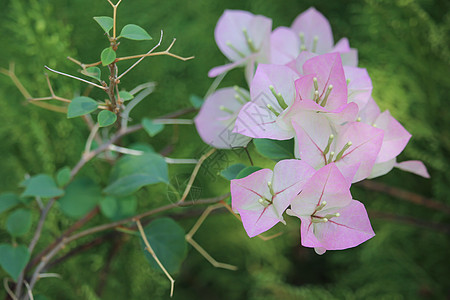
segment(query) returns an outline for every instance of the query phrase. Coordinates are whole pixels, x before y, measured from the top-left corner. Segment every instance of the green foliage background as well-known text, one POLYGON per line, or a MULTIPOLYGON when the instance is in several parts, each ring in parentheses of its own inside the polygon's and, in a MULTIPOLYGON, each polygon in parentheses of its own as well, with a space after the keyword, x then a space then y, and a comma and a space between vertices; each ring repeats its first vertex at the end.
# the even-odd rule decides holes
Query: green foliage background
MULTIPOLYGON (((274 26, 289 26, 298 14, 313 5, 330 20, 336 40, 348 36, 351 46, 359 50, 360 66, 367 68, 374 85, 374 97, 383 109, 388 109, 414 136, 399 160, 420 159, 428 166, 432 179, 428 180, 395 170, 378 180, 427 196, 450 205, 450 174, 447 170, 450 159, 450 109, 447 98, 450 87, 450 2, 443 0, 262 1, 184 1, 124 0, 119 9, 119 28, 128 23, 136 23, 147 29, 154 39, 150 42, 123 42, 118 53, 124 55, 143 53, 157 42, 160 29, 164 29, 164 48, 174 36, 178 39, 172 51, 183 56, 195 55, 196 59, 185 63, 166 57, 148 58, 122 81, 123 88, 130 89, 144 81, 157 81, 157 89, 132 116, 136 121, 146 117, 154 117, 189 106, 189 94, 203 95, 213 80, 206 77, 209 69, 226 61, 214 43, 214 27, 224 9, 242 9, 273 18, 274 26)), ((209 218, 195 237, 217 260, 237 265, 239 270, 234 272, 212 268, 196 251, 190 251, 180 273, 176 275, 175 299, 442 299, 450 297, 449 268, 450 241, 448 235, 422 227, 373 218, 373 226, 377 236, 359 247, 343 251, 327 252, 323 257, 299 245, 298 223, 290 219, 287 228, 278 227, 272 232, 287 231, 283 236, 267 242, 257 239, 248 239, 240 224, 230 214, 220 214, 209 218)), ((107 42, 92 16, 111 15, 112 10, 106 1, 78 0, 3 0, 0 4, 0 66, 6 69, 10 61, 16 62, 16 74, 34 97, 48 96, 42 65, 75 74, 77 67, 64 58, 69 55, 85 62, 96 62, 107 42)), ((67 120, 64 115, 28 105, 7 76, 0 75, 0 154, 0 192, 15 191, 24 174, 53 173, 64 165, 73 166, 81 154, 88 131, 80 119, 67 120)), ((116 233, 109 241, 50 269, 63 277, 44 279, 37 284, 36 291, 50 299, 167 299, 169 283, 162 274, 150 268, 140 250, 138 241, 116 233), (112 253, 116 253, 107 273, 104 267, 112 253), (100 293, 99 286, 105 273, 106 283, 100 293)), ((441 212, 427 209, 378 193, 368 192, 356 186, 352 191, 355 198, 361 200, 370 210, 383 211, 449 226, 449 217, 441 212)), ((203 145, 193 127, 178 128, 179 139, 172 157, 199 157, 203 145)), ((227 191, 227 181, 203 171, 195 184, 201 187, 201 197, 218 195, 227 191)), ((73 223, 57 211, 51 214, 38 250, 73 223)), ((167 203, 166 188, 158 185, 139 192, 139 210, 167 203)), ((85 86, 65 78, 50 75, 56 94, 70 98, 83 93, 85 86)), ((143 133, 132 134, 125 142, 151 143, 158 151, 164 147, 174 132, 174 128, 166 128, 164 132, 151 140, 143 133)), ((109 165, 97 160, 81 172, 99 182, 106 183, 109 165)), ((221 86, 244 82, 241 71, 232 71, 221 86)), ((195 217, 184 217, 179 220, 187 231, 195 221, 195 217)), ((190 167, 171 168, 172 174, 190 172, 190 167)), ((237 158, 228 152, 228 159, 248 163, 243 155, 237 158)), ((0 230, 1 241, 9 241, 8 235, 0 230)), ((104 97, 94 90, 93 96, 104 97)), ((0 221, 3 229, 4 219, 2 214, 0 221)))

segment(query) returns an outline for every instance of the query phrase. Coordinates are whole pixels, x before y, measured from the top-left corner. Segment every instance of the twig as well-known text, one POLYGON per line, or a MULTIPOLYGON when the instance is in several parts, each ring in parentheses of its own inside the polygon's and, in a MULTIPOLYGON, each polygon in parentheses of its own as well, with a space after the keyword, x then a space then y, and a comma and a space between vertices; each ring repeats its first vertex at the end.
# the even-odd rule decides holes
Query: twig
POLYGON ((194 56, 186 57, 182 57, 178 55, 172 54, 174 53, 169 52, 174 44, 176 40, 175 37, 172 42, 166 50, 159 52, 149 53, 138 55, 129 56, 117 58, 116 57, 116 61, 120 61, 132 59, 139 58, 154 56, 165 55, 173 57, 180 60, 185 61, 195 58, 194 56))
POLYGON ((357 184, 357 185, 369 190, 380 192, 415 204, 420 205, 440 211, 450 215, 450 207, 443 203, 425 197, 409 191, 404 190, 399 188, 393 187, 377 181, 369 180, 365 180, 357 184))
POLYGON ((124 154, 139 156, 144 154, 145 152, 143 151, 131 149, 114 145, 113 144, 108 147, 109 150, 124 154))
POLYGON ((230 270, 234 271, 238 269, 237 267, 226 263, 221 263, 216 260, 205 250, 192 238, 203 223, 208 215, 214 210, 224 206, 220 203, 215 205, 207 207, 195 224, 185 237, 186 241, 194 247, 207 261, 217 268, 221 268, 230 270))
POLYGON ((200 205, 211 204, 216 203, 222 200, 228 196, 228 194, 218 197, 186 202, 182 202, 180 201, 150 210, 132 217, 106 224, 104 224, 94 227, 85 230, 69 237, 61 237, 59 242, 41 259, 32 276, 30 283, 31 289, 35 285, 40 273, 43 271, 47 264, 65 245, 82 237, 114 228, 127 223, 134 222, 139 219, 175 208, 180 207, 184 207, 196 205, 200 205))
POLYGON ((211 84, 204 97, 204 99, 208 98, 211 94, 215 92, 217 88, 222 81, 225 76, 226 76, 227 72, 224 72, 214 79, 213 83, 211 84))
MULTIPOLYGON (((117 79, 119 79, 119 80, 126 74, 142 61, 145 57, 146 56, 143 56, 125 71, 120 75, 119 75, 117 79)), ((163 38, 163 30, 161 30, 161 33, 159 41, 154 47, 147 52, 147 54, 149 54, 153 52, 154 50, 160 46, 163 38)))
POLYGON ((195 159, 182 159, 174 158, 164 157, 166 163, 171 164, 197 164, 199 161, 195 159))
POLYGON ((86 142, 85 149, 83 155, 89 153, 91 149, 92 143, 100 127, 99 123, 96 123, 91 130, 87 140, 86 142))
POLYGON ((60 75, 64 76, 81 81, 82 82, 89 84, 93 86, 101 89, 106 91, 107 89, 107 88, 94 83, 84 79, 68 74, 58 71, 52 69, 47 66, 45 66, 43 67, 50 71, 60 75))
POLYGON ((194 124, 194 121, 191 119, 154 119, 151 121, 155 124, 175 125, 189 125, 194 124))
POLYGON ((29 298, 29 300, 34 300, 34 299, 31 288, 30 287, 30 286, 27 281, 24 281, 24 285, 25 285, 27 289, 27 293, 29 298))
POLYGON ((141 102, 142 100, 153 92, 155 85, 153 85, 144 89, 127 104, 121 115, 122 118, 121 123, 121 129, 126 130, 128 125, 129 119, 129 115, 133 108, 141 102))
POLYGON ((197 163, 189 180, 180 202, 182 202, 185 200, 189 193, 193 183, 201 166, 206 159, 217 150, 214 148, 212 148, 212 149, 200 157, 200 158, 197 163))
POLYGON ((3 280, 3 283, 5 290, 10 297, 14 300, 18 300, 18 299, 14 294, 10 288, 8 283, 9 279, 5 277, 3 280))
POLYGON ((138 228, 147 250, 152 256, 164 273, 171 283, 170 297, 172 297, 173 296, 174 286, 175 281, 160 261, 156 254, 152 248, 147 238, 141 223, 139 219, 137 219, 136 222, 138 228))
POLYGON ((117 38, 116 37, 116 20, 117 12, 117 8, 122 0, 119 0, 115 5, 110 1, 112 0, 108 0, 108 1, 113 8, 113 39, 117 38))

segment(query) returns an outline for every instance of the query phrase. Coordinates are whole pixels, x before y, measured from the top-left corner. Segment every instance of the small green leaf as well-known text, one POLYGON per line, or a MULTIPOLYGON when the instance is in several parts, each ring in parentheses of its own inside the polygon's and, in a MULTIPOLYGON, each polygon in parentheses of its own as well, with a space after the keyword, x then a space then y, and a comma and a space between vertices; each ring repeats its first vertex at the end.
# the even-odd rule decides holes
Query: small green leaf
POLYGON ((106 66, 114 62, 116 58, 116 53, 111 47, 107 47, 109 48, 106 48, 102 51, 101 56, 102 65, 105 66, 106 66))
POLYGON ((162 182, 168 183, 168 167, 163 157, 155 153, 145 153, 145 154, 138 156, 127 155, 118 160, 111 172, 111 177, 110 184, 103 190, 106 194, 118 197, 130 195, 142 187, 146 185, 162 182))
POLYGON ((101 81, 101 72, 100 68, 96 67, 89 67, 84 70, 81 70, 81 72, 82 74, 90 77, 99 81, 101 81))
POLYGON ((39 197, 48 198, 60 196, 64 194, 64 190, 58 188, 53 178, 48 175, 44 174, 40 174, 30 178, 30 180, 28 183, 24 192, 21 196, 24 197, 39 197))
POLYGON ((136 212, 137 206, 137 199, 133 196, 131 196, 120 198, 108 196, 102 199, 100 203, 100 209, 102 214, 113 221, 121 220, 122 219, 133 216, 136 212))
POLYGON ((240 179, 246 177, 251 174, 257 171, 262 169, 262 168, 255 166, 250 166, 241 170, 237 175, 235 179, 240 179))
POLYGON ((59 206, 63 213, 70 217, 78 218, 84 215, 94 208, 101 199, 102 197, 101 192, 101 188, 94 182, 88 178, 80 178, 76 179, 67 186, 65 195, 58 200, 59 206))
POLYGON ((15 247, 11 245, 7 244, 0 244, 0 264, 3 269, 12 277, 15 282, 28 262, 30 258, 30 254, 27 248, 23 245, 19 245, 15 247))
POLYGON ((190 102, 193 106, 194 108, 199 109, 200 109, 204 102, 204 99, 196 95, 190 95, 190 99, 189 97, 190 102))
POLYGON ((281 140, 261 139, 254 139, 253 142, 255 146, 257 151, 262 155, 268 158, 275 160, 291 159, 295 158, 294 155, 294 139, 289 140, 285 140, 279 141, 281 140))
POLYGON ((119 95, 120 98, 123 102, 128 101, 134 98, 134 96, 130 93, 126 91, 121 91, 120 90, 119 95))
POLYGON ((31 211, 28 209, 17 209, 10 214, 7 219, 7 225, 6 223, 7 230, 11 235, 15 237, 24 235, 25 234, 30 230, 31 226, 31 211))
POLYGON ((102 16, 98 17, 94 17, 94 19, 101 27, 105 32, 109 34, 109 32, 113 27, 113 22, 114 24, 113 18, 105 16, 102 16))
POLYGON ((137 25, 131 24, 127 24, 129 25, 124 26, 121 32, 119 37, 121 37, 133 40, 150 40, 152 39, 150 35, 141 27, 137 25))
POLYGON ((59 187, 63 187, 70 181, 71 173, 71 169, 67 166, 62 168, 57 172, 56 179, 56 181, 59 187))
POLYGON ((117 115, 112 112, 108 110, 102 110, 98 115, 97 119, 100 127, 104 127, 109 126, 115 123, 117 119, 117 115))
POLYGON ((10 193, 5 193, 1 195, 0 196, 0 213, 2 213, 12 208, 21 203, 18 196, 16 194, 10 193))
POLYGON ((234 164, 225 169, 220 172, 220 175, 224 177, 225 179, 230 180, 235 179, 239 172, 246 168, 247 167, 243 164, 239 163, 238 164, 234 164))
POLYGON ((142 124, 145 131, 152 137, 159 133, 160 132, 164 129, 164 125, 162 124, 155 124, 151 119, 145 118, 142 120, 142 124))
POLYGON ((79 96, 79 97, 74 98, 69 105, 67 115, 68 118, 72 118, 81 116, 92 112, 96 110, 98 105, 96 101, 94 99, 87 97, 83 96, 79 96))
MULTIPOLYGON (((147 240, 154 251, 157 257, 168 272, 172 274, 178 271, 187 254, 187 244, 185 238, 185 233, 182 227, 178 225, 175 221, 169 218, 161 218, 155 220, 145 227, 144 230, 147 240)), ((141 237, 141 245, 145 251, 145 255, 150 264, 153 268, 162 272, 161 268, 157 264, 155 260, 145 248, 146 247, 141 237)))

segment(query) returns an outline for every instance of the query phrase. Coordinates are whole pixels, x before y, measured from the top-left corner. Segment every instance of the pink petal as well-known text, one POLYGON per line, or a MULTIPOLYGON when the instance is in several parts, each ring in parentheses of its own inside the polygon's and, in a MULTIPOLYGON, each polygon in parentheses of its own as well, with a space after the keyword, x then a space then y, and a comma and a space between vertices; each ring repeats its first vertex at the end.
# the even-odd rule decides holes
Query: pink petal
POLYGON ((315 173, 315 169, 306 163, 306 162, 294 159, 287 159, 279 162, 275 165, 274 170, 273 180, 272 182, 275 195, 273 199, 277 212, 284 212, 286 208, 290 205, 291 201, 302 189, 307 180, 315 173))
POLYGON ((398 163, 394 166, 404 171, 410 172, 423 177, 426 178, 430 178, 430 176, 425 165, 420 161, 416 160, 412 160, 410 161, 406 161, 398 163))
POLYGON ((249 101, 240 111, 234 127, 233 132, 253 138, 266 138, 280 140, 285 140, 290 139, 294 136, 294 131, 288 131, 280 127, 277 122, 277 117, 264 105, 259 105, 249 101))
POLYGON ((338 52, 341 56, 343 65, 346 66, 357 67, 358 63, 358 52, 356 49, 350 48, 349 43, 347 38, 342 38, 342 39, 338 41, 338 42, 331 51, 332 52, 338 52))
POLYGON ((318 37, 316 50, 315 52, 320 54, 329 52, 332 48, 334 43, 333 41, 333 37, 330 25, 327 19, 319 12, 314 8, 312 7, 307 10, 298 16, 294 21, 291 27, 297 34, 302 33, 304 34, 305 45, 308 51, 312 51, 314 37, 317 36, 318 37))
POLYGON ((295 59, 287 63, 286 66, 290 67, 292 69, 299 75, 304 75, 303 70, 303 66, 306 61, 313 57, 317 56, 317 54, 310 52, 306 51, 302 51, 295 59))
POLYGON ((299 216, 311 216, 315 211, 317 207, 326 201, 325 209, 328 210, 338 207, 343 207, 349 204, 352 199, 349 188, 349 184, 334 163, 331 163, 321 168, 308 180, 300 194, 293 199, 291 203, 291 210, 299 216))
POLYGON ((370 97, 367 103, 364 107, 360 107, 359 115, 358 116, 361 120, 361 122, 371 125, 373 125, 376 119, 380 114, 380 110, 374 99, 370 97))
MULTIPOLYGON (((218 90, 207 98, 200 111, 194 120, 198 132, 200 136, 205 143, 217 148, 229 149, 233 147, 246 146, 251 139, 232 132, 237 113, 243 105, 234 98, 236 93, 233 88, 225 88, 218 90), (236 113, 232 115, 220 109, 220 106, 223 106, 236 113)), ((249 93, 241 88, 242 93, 249 93)))
POLYGON ((300 51, 300 43, 299 36, 291 29, 287 27, 277 27, 272 33, 270 39, 271 51, 271 64, 279 64, 283 65, 288 63, 293 60, 299 55, 300 51))
POLYGON ((314 233, 321 245, 328 250, 340 250, 354 247, 362 243, 371 238, 375 235, 372 228, 364 205, 360 201, 353 200, 346 206, 341 208, 337 208, 332 211, 328 211, 325 213, 334 213, 338 212, 341 216, 331 218, 327 223, 318 223, 314 224, 314 233))
POLYGON ((281 221, 279 216, 275 213, 272 204, 262 211, 254 211, 238 209, 238 213, 240 214, 243 224, 245 230, 250 238, 258 235, 268 230, 281 221))
MULTIPOLYGON (((304 63, 303 68, 304 74, 315 74, 317 78, 320 96, 323 100, 323 98, 329 85, 333 85, 333 88, 328 99, 326 106, 327 110, 333 110, 338 108, 347 103, 347 84, 340 56, 336 53, 330 53, 317 56, 310 59, 304 63)), ((313 86, 313 82, 311 80, 311 86, 313 86)))
POLYGON ((368 177, 370 174, 374 165, 376 158, 380 150, 384 134, 383 130, 371 126, 360 122, 353 122, 342 127, 342 131, 338 134, 336 143, 334 146, 334 151, 337 155, 344 147, 347 142, 352 142, 352 144, 344 153, 341 159, 336 162, 336 164, 339 168, 344 165, 348 165, 361 164, 353 180, 355 182, 362 180, 368 177))
POLYGON ((370 179, 384 175, 391 171, 394 167, 396 163, 396 158, 394 158, 385 162, 379 163, 375 163, 370 175, 368 178, 369 179, 370 179))
POLYGON ((248 59, 249 58, 244 58, 225 65, 215 67, 211 69, 208 73, 208 77, 212 78, 216 77, 221 74, 229 71, 237 67, 242 66, 245 64, 248 59))
POLYGON ((348 101, 356 103, 360 109, 364 108, 367 104, 370 98, 372 91, 372 84, 371 79, 368 74, 366 69, 353 67, 344 66, 344 70, 346 79, 349 80, 348 89, 348 101))
POLYGON ((384 162, 390 160, 400 154, 403 150, 411 137, 411 134, 394 118, 390 114, 388 110, 379 115, 375 121, 376 127, 384 130, 384 136, 382 145, 376 161, 378 163, 384 162))
POLYGON ((272 23, 271 19, 261 16, 255 16, 249 12, 237 10, 226 10, 222 16, 220 17, 215 29, 215 39, 219 48, 226 57, 232 61, 236 61, 243 58, 226 43, 229 43, 246 57, 252 53, 248 46, 248 45, 243 32, 244 27, 258 50, 263 46, 263 42, 269 40, 272 23))

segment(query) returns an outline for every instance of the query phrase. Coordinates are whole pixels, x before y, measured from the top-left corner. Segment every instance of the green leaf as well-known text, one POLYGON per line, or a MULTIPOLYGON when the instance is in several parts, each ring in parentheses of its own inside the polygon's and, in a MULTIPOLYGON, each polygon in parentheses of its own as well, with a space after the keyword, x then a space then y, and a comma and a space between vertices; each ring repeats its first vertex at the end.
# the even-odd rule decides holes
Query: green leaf
POLYGON ((145 131, 152 137, 159 133, 160 132, 164 129, 164 125, 162 124, 155 124, 151 119, 145 118, 142 120, 142 124, 145 131))
POLYGON ((243 164, 239 163, 238 164, 234 164, 225 169, 220 172, 220 175, 224 177, 225 179, 230 180, 235 179, 239 172, 246 168, 247 167, 243 164))
POLYGON ((67 166, 62 168, 57 172, 56 177, 56 181, 59 187, 63 187, 70 181, 71 173, 71 169, 67 166))
POLYGON ((64 190, 58 188, 53 178, 48 175, 44 174, 40 174, 30 178, 30 180, 28 183, 24 192, 21 196, 24 197, 35 197, 50 198, 60 196, 64 194, 64 190))
POLYGON ((0 213, 2 213, 12 208, 21 203, 18 196, 16 194, 10 193, 5 193, 0 195, 0 213))
MULTIPOLYGON (((147 240, 158 258, 167 271, 172 274, 178 271, 187 254, 187 247, 184 230, 176 222, 169 218, 161 218, 155 220, 145 227, 144 230, 147 240)), ((146 258, 154 269, 162 271, 152 256, 145 248, 144 242, 141 237, 141 244, 144 249, 146 258)))
POLYGON ((94 182, 88 178, 80 178, 76 179, 67 186, 65 195, 58 200, 59 206, 63 213, 70 217, 77 218, 82 217, 91 210, 98 204, 102 197, 101 192, 101 188, 94 182))
POLYGON ((204 102, 204 99, 196 95, 190 95, 189 99, 191 104, 192 104, 194 108, 199 109, 200 109, 204 102))
POLYGON ((169 183, 168 174, 168 167, 163 157, 155 153, 146 153, 139 156, 134 156, 128 155, 120 158, 112 170, 110 184, 103 190, 106 194, 119 197, 129 195, 140 189, 143 186, 160 182, 169 183))
POLYGON ((30 254, 26 246, 20 245, 15 247, 11 245, 7 244, 0 244, 0 264, 3 269, 12 277, 15 282, 18 278, 22 270, 24 269, 30 258, 30 254))
POLYGON ((255 166, 250 166, 241 170, 237 175, 235 179, 240 179, 246 177, 251 174, 257 171, 262 169, 262 168, 255 166))
POLYGON ((81 72, 82 74, 90 77, 99 81, 101 81, 101 72, 100 68, 96 67, 89 67, 84 70, 81 70, 81 72))
POLYGON ((106 16, 102 16, 98 17, 94 17, 94 19, 101 27, 105 32, 109 34, 109 32, 113 27, 113 22, 114 24, 113 18, 106 16))
POLYGON ((103 110, 98 114, 97 119, 100 127, 104 127, 109 126, 115 123, 117 119, 117 115, 112 112, 108 110, 103 110))
POLYGON ((100 203, 100 209, 103 215, 110 219, 114 221, 120 220, 135 215, 137 207, 137 199, 133 196, 131 196, 120 198, 108 196, 102 199, 100 203))
POLYGON ((120 90, 119 95, 120 98, 123 102, 128 101, 134 98, 134 96, 130 93, 126 91, 121 91, 120 90))
POLYGON ((10 214, 7 219, 7 223, 6 224, 7 230, 11 235, 15 237, 24 235, 25 234, 30 230, 31 226, 31 221, 32 216, 31 215, 31 211, 28 209, 17 209, 10 214))
POLYGON ((67 117, 70 118, 78 117, 92 112, 96 110, 98 105, 96 101, 94 99, 84 96, 80 96, 75 98, 71 101, 71 102, 68 107, 67 117))
POLYGON ((289 140, 285 140, 279 141, 281 140, 261 139, 254 139, 253 142, 255 146, 257 151, 262 155, 268 158, 275 160, 291 159, 295 158, 294 155, 294 139, 289 140))
POLYGON ((121 37, 133 40, 150 40, 152 39, 150 35, 141 27, 137 25, 131 24, 127 24, 129 25, 124 26, 121 32, 119 37, 121 37))
POLYGON ((107 47, 109 48, 106 48, 102 51, 101 56, 102 65, 105 66, 106 66, 114 62, 116 58, 116 53, 111 47, 107 47))

